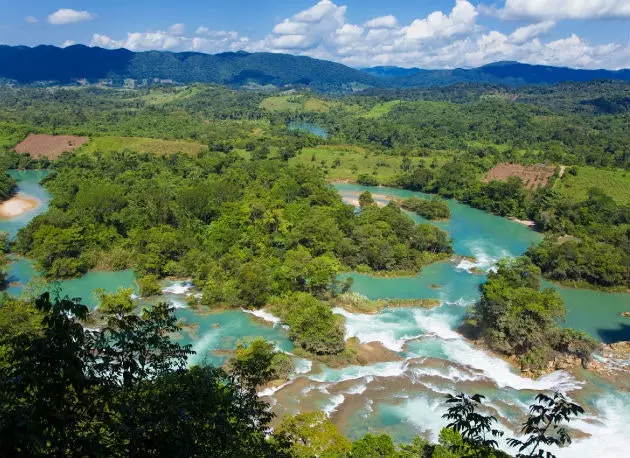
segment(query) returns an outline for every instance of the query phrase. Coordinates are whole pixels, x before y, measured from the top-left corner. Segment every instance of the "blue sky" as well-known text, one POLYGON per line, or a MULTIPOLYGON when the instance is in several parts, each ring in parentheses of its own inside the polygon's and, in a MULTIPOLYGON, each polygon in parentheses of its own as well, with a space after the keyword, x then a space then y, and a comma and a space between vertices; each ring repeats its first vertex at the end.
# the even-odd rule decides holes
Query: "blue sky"
POLYGON ((0 43, 14 45, 52 44, 61 46, 77 43, 108 48, 123 47, 138 51, 154 49, 176 51, 192 50, 211 53, 235 50, 285 52, 333 60, 357 67, 383 65, 417 66, 427 68, 473 67, 499 60, 510 60, 587 68, 630 68, 630 0, 501 0, 481 2, 476 0, 392 0, 385 2, 373 0, 285 0, 267 1, 241 0, 223 1, 209 0, 97 1, 26 0, 21 2, 0 0, 0 43))

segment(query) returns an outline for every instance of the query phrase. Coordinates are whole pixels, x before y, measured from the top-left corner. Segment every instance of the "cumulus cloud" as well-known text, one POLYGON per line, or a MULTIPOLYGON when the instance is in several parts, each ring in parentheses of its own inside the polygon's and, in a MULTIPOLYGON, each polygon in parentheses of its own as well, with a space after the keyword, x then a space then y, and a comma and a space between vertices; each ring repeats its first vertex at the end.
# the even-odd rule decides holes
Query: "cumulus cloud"
POLYGON ((537 23, 531 24, 517 29, 511 33, 509 37, 512 42, 517 43, 522 43, 527 41, 533 38, 541 35, 547 32, 557 25, 555 21, 548 20, 537 23))
POLYGON ((347 6, 338 6, 329 0, 322 0, 312 7, 300 12, 276 25, 273 29, 273 33, 265 39, 264 46, 273 50, 296 51, 312 50, 318 47, 332 49, 341 44, 347 43, 362 33, 359 27, 351 24, 347 24, 345 18, 347 6))
POLYGON ((108 36, 99 34, 94 34, 92 38, 91 45, 110 49, 125 48, 134 51, 159 50, 174 50, 180 45, 183 38, 171 35, 164 31, 158 31, 156 32, 145 32, 147 33, 138 32, 128 33, 127 38, 122 40, 117 40, 113 39, 108 36))
MULTIPOLYGON (((438 11, 401 25, 394 16, 384 16, 371 19, 360 25, 347 20, 348 7, 337 5, 329 0, 321 0, 312 7, 279 21, 265 38, 253 41, 233 31, 222 31, 200 26, 192 36, 186 34, 185 29, 172 27, 165 31, 134 32, 121 39, 114 39, 106 35, 94 34, 91 45, 107 48, 126 48, 138 51, 153 49, 176 51, 188 50, 212 53, 237 50, 283 52, 337 61, 351 66, 362 67, 381 65, 395 65, 409 67, 438 68, 474 67, 501 60, 512 60, 530 63, 589 68, 613 68, 630 67, 630 46, 613 43, 595 45, 575 34, 547 41, 544 36, 556 26, 555 19, 541 19, 508 32, 484 29, 477 23, 480 12, 469 0, 454 0, 450 10, 438 11)), ((561 0, 543 0, 552 5, 561 0)))
POLYGON ((466 0, 457 0, 455 6, 447 16, 442 11, 436 11, 430 14, 427 18, 414 20, 411 25, 404 29, 405 35, 411 39, 423 39, 437 37, 449 37, 454 35, 472 30, 475 25, 475 20, 478 13, 476 9, 471 3, 466 0))
POLYGON ((76 44, 77 43, 73 40, 67 40, 63 42, 61 46, 63 48, 65 48, 76 44))
POLYGON ((24 19, 26 23, 33 24, 40 22, 39 21, 36 17, 32 16, 28 16, 24 19))
POLYGON ((630 17, 630 1, 626 0, 505 0, 505 6, 499 12, 500 16, 506 18, 572 19, 610 18, 623 17, 630 17))
POLYGON ((184 35, 186 30, 185 25, 181 23, 177 23, 172 25, 168 28, 168 32, 173 35, 184 35))
POLYGON ((93 35, 90 45, 110 49, 125 48, 134 51, 160 50, 165 51, 196 51, 210 53, 216 53, 226 51, 236 51, 248 48, 251 42, 248 38, 239 36, 238 32, 228 31, 217 31, 204 27, 198 27, 196 34, 205 36, 189 37, 183 35, 183 31, 170 27, 168 31, 135 32, 129 33, 125 39, 116 40, 106 35, 98 34, 93 35))
POLYGON ((398 23, 397 19, 393 15, 383 16, 374 18, 364 23, 364 27, 372 29, 392 29, 397 27, 398 23))
POLYGON ((47 20, 49 24, 58 25, 62 25, 88 21, 93 19, 95 15, 93 15, 87 11, 79 11, 71 9, 59 9, 53 13, 48 16, 47 20))

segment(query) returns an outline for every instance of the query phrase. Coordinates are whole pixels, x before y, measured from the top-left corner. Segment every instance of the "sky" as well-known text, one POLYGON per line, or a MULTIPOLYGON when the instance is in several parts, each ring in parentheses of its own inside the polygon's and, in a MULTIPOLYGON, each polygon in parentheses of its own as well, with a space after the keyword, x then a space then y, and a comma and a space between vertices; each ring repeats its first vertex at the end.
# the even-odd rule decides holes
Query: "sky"
POLYGON ((336 61, 355 67, 368 67, 385 65, 427 68, 477 67, 488 63, 507 60, 579 68, 630 68, 630 0, 495 0, 480 1, 476 0, 272 0, 154 0, 150 1, 110 0, 106 2, 91 0, 0 0, 0 44, 33 46, 43 44, 62 46, 81 44, 112 49, 125 48, 135 51, 158 50, 214 53, 241 50, 291 53, 336 61))

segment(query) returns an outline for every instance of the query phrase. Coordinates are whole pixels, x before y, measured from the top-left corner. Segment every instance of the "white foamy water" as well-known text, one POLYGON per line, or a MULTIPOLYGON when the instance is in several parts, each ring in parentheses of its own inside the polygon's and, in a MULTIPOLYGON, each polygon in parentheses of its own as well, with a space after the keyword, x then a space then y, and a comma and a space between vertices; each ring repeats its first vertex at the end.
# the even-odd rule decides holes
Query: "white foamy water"
POLYGON ((171 285, 162 289, 163 294, 185 295, 190 292, 190 291, 194 286, 192 282, 188 281, 178 281, 180 282, 175 282, 171 285))
POLYGON ((294 380, 292 379, 280 385, 276 386, 269 387, 257 393, 259 397, 268 397, 272 396, 277 392, 282 389, 291 384, 294 380))
POLYGON ((312 369, 312 361, 309 360, 304 358, 294 357, 295 367, 295 373, 298 374, 305 374, 309 373, 312 369))
POLYGON ((554 449, 553 453, 559 458, 591 457, 622 458, 630 456, 627 440, 630 429, 630 398, 618 393, 608 393, 598 398, 595 402, 595 406, 599 414, 598 418, 581 418, 577 421, 571 422, 570 426, 592 435, 588 438, 575 440, 570 447, 562 449, 554 449))
POLYGON ((186 302, 179 300, 173 299, 169 301, 169 302, 172 307, 176 309, 183 309, 188 308, 188 304, 186 302))
POLYGON ((281 319, 266 311, 262 309, 260 310, 248 310, 242 309, 244 312, 257 317, 271 323, 275 325, 279 324, 281 321, 281 319))
POLYGON ((465 259, 461 260, 456 267, 459 270, 464 270, 470 272, 474 270, 480 270, 484 272, 488 272, 494 269, 499 260, 511 257, 511 253, 504 249, 497 250, 490 242, 480 240, 476 240, 467 246, 475 259, 475 262, 465 259))
POLYGON ((309 379, 314 381, 323 382, 330 382, 335 383, 350 380, 355 380, 367 377, 373 377, 377 376, 386 377, 395 377, 403 375, 407 368, 407 361, 398 361, 394 362, 377 363, 369 366, 351 366, 338 369, 333 369, 326 366, 321 373, 310 375, 309 379))
POLYGON ((482 376, 450 366, 447 368, 440 368, 424 367, 414 368, 412 371, 412 380, 419 381, 426 377, 435 377, 440 378, 454 382, 478 381, 483 379, 482 376))
POLYGON ((330 397, 328 403, 321 409, 327 416, 329 416, 341 406, 345 400, 345 396, 342 394, 338 394, 330 397))
POLYGON ((345 391, 346 394, 363 394, 367 389, 367 385, 363 383, 360 383, 356 385, 345 391))
POLYGON ((388 349, 397 352, 401 352, 405 343, 410 340, 420 337, 422 334, 418 328, 412 324, 406 323, 397 324, 383 322, 384 314, 373 315, 353 314, 340 308, 334 308, 334 313, 344 316, 346 320, 346 338, 357 337, 361 343, 379 342, 388 349))

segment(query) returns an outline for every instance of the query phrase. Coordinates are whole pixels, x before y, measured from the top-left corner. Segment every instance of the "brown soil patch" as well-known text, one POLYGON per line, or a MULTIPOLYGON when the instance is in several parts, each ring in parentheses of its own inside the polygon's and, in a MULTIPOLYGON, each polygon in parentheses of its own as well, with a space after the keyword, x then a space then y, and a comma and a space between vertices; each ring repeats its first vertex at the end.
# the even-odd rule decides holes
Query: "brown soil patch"
POLYGON ((88 142, 88 137, 69 136, 59 135, 59 136, 43 134, 30 134, 27 138, 15 147, 15 151, 19 153, 28 153, 34 158, 47 158, 51 160, 57 159, 62 153, 72 151, 88 142))
POLYGON ((504 163, 499 164, 489 171, 484 181, 487 182, 495 180, 500 181, 505 181, 510 177, 516 176, 521 178, 526 188, 534 190, 546 186, 549 180, 553 175, 556 167, 545 165, 523 166, 525 165, 504 163))

